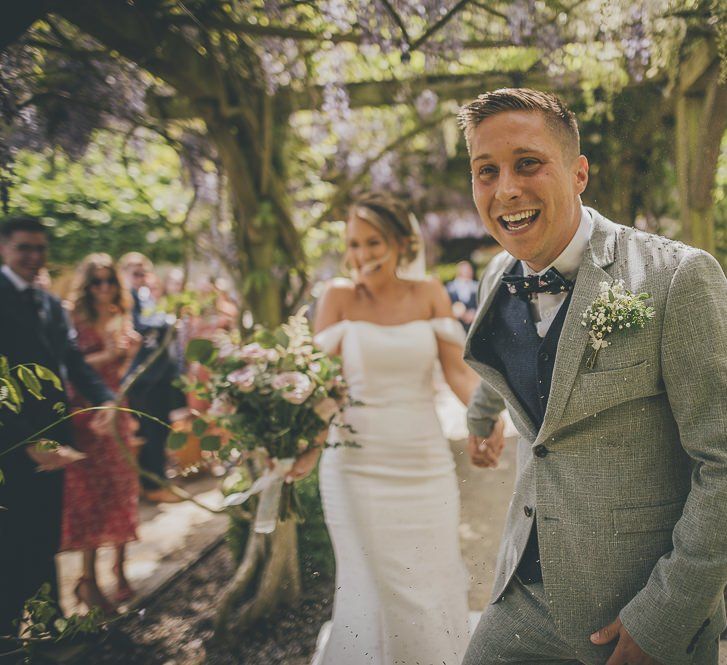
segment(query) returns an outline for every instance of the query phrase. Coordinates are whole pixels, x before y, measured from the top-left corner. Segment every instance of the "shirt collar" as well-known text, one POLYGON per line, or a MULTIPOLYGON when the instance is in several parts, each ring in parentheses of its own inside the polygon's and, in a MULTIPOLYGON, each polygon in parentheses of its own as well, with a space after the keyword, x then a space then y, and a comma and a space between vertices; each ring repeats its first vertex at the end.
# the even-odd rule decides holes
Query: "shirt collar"
POLYGON ((555 268, 559 272, 565 277, 572 280, 576 276, 592 233, 593 223, 590 215, 585 207, 581 206, 581 216, 580 223, 571 241, 556 259, 542 270, 536 273, 529 267, 525 261, 521 261, 524 276, 534 274, 541 275, 551 268, 555 268))
POLYGON ((14 272, 8 265, 3 265, 0 269, 5 276, 10 280, 13 285, 19 292, 23 292, 27 289, 33 286, 25 280, 14 272))

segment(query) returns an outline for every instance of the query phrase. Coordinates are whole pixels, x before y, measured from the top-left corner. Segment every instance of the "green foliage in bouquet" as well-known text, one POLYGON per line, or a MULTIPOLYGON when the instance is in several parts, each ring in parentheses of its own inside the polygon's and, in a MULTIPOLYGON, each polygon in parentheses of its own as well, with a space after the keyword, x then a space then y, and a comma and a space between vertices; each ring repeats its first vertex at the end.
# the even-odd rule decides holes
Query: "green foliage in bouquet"
MULTIPOLYGON (((187 386, 212 404, 206 415, 193 423, 192 434, 205 432, 211 423, 222 428, 229 436, 207 435, 202 438, 201 447, 206 450, 217 451, 222 458, 228 458, 235 451, 265 450, 270 458, 292 458, 322 443, 319 439, 328 426, 350 402, 347 387, 341 373, 340 359, 327 355, 315 346, 303 309, 274 331, 258 328, 248 343, 244 344, 232 334, 215 340, 193 339, 186 349, 187 360, 200 362, 210 371, 210 379, 187 386)), ((171 448, 182 447, 186 442, 187 434, 175 431, 167 441, 171 448)), ((340 445, 350 442, 336 442, 328 445, 340 445)), ((339 424, 340 429, 349 429, 345 424, 339 424)))

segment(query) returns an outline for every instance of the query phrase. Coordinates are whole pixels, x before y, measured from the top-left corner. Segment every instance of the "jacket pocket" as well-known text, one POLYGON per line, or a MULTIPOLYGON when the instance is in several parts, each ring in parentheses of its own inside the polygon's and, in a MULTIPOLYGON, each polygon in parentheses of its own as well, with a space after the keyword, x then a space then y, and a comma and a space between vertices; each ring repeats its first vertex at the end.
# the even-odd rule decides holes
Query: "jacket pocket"
POLYGON ((591 384, 595 386, 600 386, 605 382, 618 383, 648 376, 649 372, 649 360, 641 360, 628 365, 609 369, 605 369, 594 371, 588 371, 581 374, 584 384, 591 384))
POLYGON ((571 398, 571 407, 576 415, 583 417, 597 413, 631 400, 657 395, 664 392, 664 387, 651 361, 645 360, 633 365, 616 369, 605 370, 594 372, 583 372, 577 377, 571 398))
POLYGON ((657 531, 671 531, 683 512, 684 501, 680 500, 673 502, 655 505, 617 508, 612 511, 614 531, 616 534, 652 532, 657 531))

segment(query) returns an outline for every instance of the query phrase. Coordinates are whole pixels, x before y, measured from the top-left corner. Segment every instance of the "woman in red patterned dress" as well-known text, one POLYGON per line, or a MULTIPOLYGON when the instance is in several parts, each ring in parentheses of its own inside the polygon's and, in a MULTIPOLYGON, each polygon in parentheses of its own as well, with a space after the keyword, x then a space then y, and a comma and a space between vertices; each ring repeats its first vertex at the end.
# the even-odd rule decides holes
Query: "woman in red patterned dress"
MULTIPOLYGON (((96 573, 96 552, 101 545, 116 547, 116 561, 114 568, 117 584, 116 602, 130 598, 133 592, 125 576, 124 565, 126 543, 136 540, 139 485, 136 469, 131 462, 135 423, 129 414, 119 412, 116 420, 122 445, 111 435, 98 435, 91 426, 95 413, 77 415, 73 420, 76 445, 87 456, 84 460, 69 466, 65 473, 61 551, 78 550, 83 551, 83 572, 75 588, 76 597, 89 607, 98 606, 106 613, 111 613, 116 609, 99 588, 96 573)), ((142 338, 132 328, 128 294, 120 283, 114 263, 108 254, 92 254, 85 258, 78 269, 72 300, 72 321, 78 333, 77 342, 86 360, 102 377, 110 389, 118 391, 123 374, 138 350, 142 338)), ((89 406, 79 395, 71 393, 71 405, 75 410, 89 406)))

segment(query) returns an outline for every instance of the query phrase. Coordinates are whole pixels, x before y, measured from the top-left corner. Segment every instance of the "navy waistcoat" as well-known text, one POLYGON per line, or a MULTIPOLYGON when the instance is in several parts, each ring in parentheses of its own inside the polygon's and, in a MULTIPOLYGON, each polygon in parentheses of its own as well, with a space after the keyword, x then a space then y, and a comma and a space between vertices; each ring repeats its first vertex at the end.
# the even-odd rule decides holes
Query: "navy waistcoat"
MULTIPOLYGON (((473 340, 471 350, 476 359, 493 367, 503 374, 514 394, 526 410, 537 430, 542 426, 549 395, 558 342, 570 302, 572 291, 559 310, 544 339, 539 336, 531 312, 530 304, 508 293, 503 284, 496 296, 488 314, 473 340)), ((534 520, 529 539, 517 570, 518 575, 525 584, 542 581, 537 533, 534 520)), ((522 264, 518 260, 510 274, 522 275, 522 264)))

